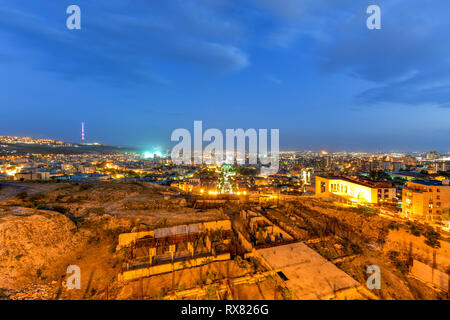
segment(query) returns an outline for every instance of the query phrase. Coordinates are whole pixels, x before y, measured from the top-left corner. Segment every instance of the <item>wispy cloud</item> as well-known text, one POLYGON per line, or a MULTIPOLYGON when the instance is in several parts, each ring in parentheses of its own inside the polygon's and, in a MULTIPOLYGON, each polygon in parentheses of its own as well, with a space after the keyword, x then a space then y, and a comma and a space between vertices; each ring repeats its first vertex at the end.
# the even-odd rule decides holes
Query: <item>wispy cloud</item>
POLYGON ((233 20, 214 11, 221 2, 216 2, 215 6, 201 6, 197 1, 173 1, 166 5, 160 2, 143 3, 139 1, 132 1, 135 10, 124 10, 121 3, 100 0, 82 7, 82 29, 78 31, 67 31, 64 24, 57 26, 47 23, 48 18, 43 8, 50 5, 43 0, 41 10, 29 13, 13 7, 0 7, 0 33, 6 34, 19 49, 26 50, 33 50, 39 57, 26 62, 41 70, 46 70, 62 74, 66 78, 75 78, 87 76, 114 82, 148 82, 167 85, 174 81, 168 79, 165 71, 160 68, 161 62, 176 62, 182 64, 189 64, 199 69, 228 73, 238 71, 249 65, 249 57, 232 37, 239 34, 239 26, 233 20), (123 12, 118 14, 109 12, 123 12))
MULTIPOLYGON (((377 0, 382 10, 382 30, 370 31, 365 26, 367 1, 327 0, 247 0, 243 1, 203 0, 141 1, 137 0, 81 2, 83 19, 82 31, 72 32, 65 29, 64 16, 54 16, 54 2, 42 0, 39 8, 25 12, 23 8, 27 1, 19 0, 0 6, 0 31, 19 52, 33 52, 24 63, 59 74, 68 79, 87 77, 118 83, 171 85, 179 81, 180 69, 187 69, 192 73, 208 71, 216 74, 240 72, 252 64, 254 49, 272 50, 276 47, 288 52, 306 55, 325 73, 346 75, 363 80, 373 87, 356 95, 356 104, 375 104, 379 102, 391 102, 418 105, 431 105, 448 106, 450 100, 448 84, 450 80, 450 44, 448 40, 450 1, 439 1, 430 5, 421 0, 377 0), (308 40, 309 47, 305 47, 300 40, 308 40), (60 21, 59 25, 48 21, 60 21)), ((267 80, 280 84, 279 78, 269 75, 267 80)), ((9 54, 2 52, 0 63, 9 54)))
POLYGON ((269 81, 278 85, 282 84, 282 80, 272 75, 269 74, 264 77, 269 81))
POLYGON ((374 87, 357 95, 354 102, 364 104, 375 104, 379 102, 389 102, 416 105, 435 105, 446 107, 450 105, 450 91, 448 85, 450 78, 449 68, 450 44, 447 38, 450 27, 450 20, 446 17, 450 11, 450 2, 446 1, 434 2, 432 6, 421 0, 381 0, 376 2, 382 9, 382 29, 374 31, 366 29, 366 9, 369 4, 365 1, 328 0, 250 0, 253 4, 276 18, 272 28, 267 33, 268 44, 290 50, 299 50, 298 43, 300 39, 308 39, 314 49, 308 53, 314 55, 322 70, 327 73, 343 73, 372 83, 374 87))
MULTIPOLYGON (((430 105, 446 107, 450 102, 450 91, 448 85, 450 81, 450 64, 448 60, 450 49, 447 33, 450 28, 450 22, 446 17, 450 9, 450 2, 437 2, 432 6, 420 0, 392 0, 388 1, 378 1, 382 11, 382 29, 374 31, 365 28, 365 21, 368 16, 365 12, 366 3, 353 2, 339 7, 340 11, 339 19, 331 18, 323 26, 322 31, 331 36, 324 39, 316 38, 316 54, 319 59, 323 70, 329 73, 344 72, 351 76, 366 80, 374 84, 373 88, 359 94, 356 98, 356 103, 373 104, 380 102, 389 102, 413 105, 430 105)), ((317 21, 323 21, 322 14, 318 14, 317 21)), ((325 11, 311 9, 310 12, 323 12, 325 11)), ((329 11, 326 15, 332 15, 329 11)))

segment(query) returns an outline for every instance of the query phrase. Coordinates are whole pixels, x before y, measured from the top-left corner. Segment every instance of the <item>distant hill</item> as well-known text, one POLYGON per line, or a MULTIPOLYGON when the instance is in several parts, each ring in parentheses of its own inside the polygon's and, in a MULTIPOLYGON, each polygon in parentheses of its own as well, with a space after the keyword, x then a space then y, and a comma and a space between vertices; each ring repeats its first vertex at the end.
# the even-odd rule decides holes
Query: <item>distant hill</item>
POLYGON ((131 152, 139 152, 138 148, 128 147, 111 146, 101 145, 94 145, 74 144, 70 146, 66 146, 46 144, 5 143, 4 143, 1 143, 0 148, 0 154, 27 154, 31 153, 36 154, 109 154, 131 152))

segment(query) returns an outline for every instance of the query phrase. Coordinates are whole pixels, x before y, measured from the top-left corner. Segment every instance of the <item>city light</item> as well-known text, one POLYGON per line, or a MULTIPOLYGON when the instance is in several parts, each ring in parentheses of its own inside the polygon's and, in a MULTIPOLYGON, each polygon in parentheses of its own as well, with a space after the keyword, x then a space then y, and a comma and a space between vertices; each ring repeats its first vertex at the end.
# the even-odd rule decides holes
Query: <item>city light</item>
POLYGON ((20 168, 17 167, 13 169, 8 169, 6 170, 6 174, 9 176, 15 176, 16 173, 20 172, 20 168))
POLYGON ((160 158, 162 157, 162 153, 161 152, 157 150, 158 151, 150 152, 148 151, 144 152, 144 158, 147 159, 153 159, 155 156, 160 158))

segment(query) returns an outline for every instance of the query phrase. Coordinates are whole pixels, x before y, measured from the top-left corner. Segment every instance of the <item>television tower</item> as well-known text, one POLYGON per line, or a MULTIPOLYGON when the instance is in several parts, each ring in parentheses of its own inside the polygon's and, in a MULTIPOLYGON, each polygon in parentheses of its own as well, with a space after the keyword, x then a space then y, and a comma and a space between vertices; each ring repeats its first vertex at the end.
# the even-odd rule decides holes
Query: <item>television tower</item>
POLYGON ((84 122, 82 122, 81 126, 82 124, 81 130, 82 128, 81 134, 81 139, 83 144, 85 139, 84 126, 84 122))

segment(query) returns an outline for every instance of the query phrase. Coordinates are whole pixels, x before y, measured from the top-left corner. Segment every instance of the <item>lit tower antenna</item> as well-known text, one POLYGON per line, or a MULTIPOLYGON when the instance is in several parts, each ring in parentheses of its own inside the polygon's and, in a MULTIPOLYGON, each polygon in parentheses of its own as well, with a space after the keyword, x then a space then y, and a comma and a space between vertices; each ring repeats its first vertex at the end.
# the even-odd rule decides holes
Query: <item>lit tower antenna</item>
POLYGON ((84 122, 82 122, 82 131, 81 134, 82 142, 83 144, 85 139, 84 126, 84 122))

